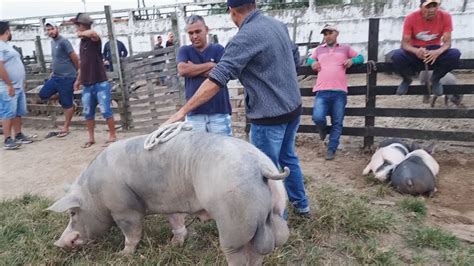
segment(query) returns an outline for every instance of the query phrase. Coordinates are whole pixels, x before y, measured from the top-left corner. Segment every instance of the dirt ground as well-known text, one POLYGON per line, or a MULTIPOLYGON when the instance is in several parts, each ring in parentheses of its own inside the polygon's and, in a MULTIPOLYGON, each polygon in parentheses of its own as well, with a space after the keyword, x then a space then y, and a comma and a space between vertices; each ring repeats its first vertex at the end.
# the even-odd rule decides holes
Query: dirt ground
MULTIPOLYGON (((57 199, 62 195, 65 182, 71 183, 98 153, 102 151, 107 135, 105 126, 98 126, 96 130, 96 144, 86 150, 80 147, 87 139, 87 134, 84 128, 74 128, 70 135, 63 138, 44 138, 51 129, 25 126, 24 133, 35 137, 35 143, 26 145, 15 151, 0 150, 0 200, 18 197, 25 193, 31 193, 57 199)), ((426 199, 429 211, 428 223, 441 227, 464 239, 474 243, 474 143, 438 142, 438 147, 434 156, 440 166, 440 173, 438 177, 438 191, 433 198, 426 199)), ((298 136, 297 148, 304 174, 309 178, 308 193, 312 193, 314 187, 328 184, 343 189, 363 193, 375 190, 374 185, 367 182, 361 174, 362 170, 369 161, 371 154, 362 150, 363 138, 342 136, 340 149, 335 160, 329 162, 324 160, 325 144, 312 135, 302 134, 298 136)), ((433 119, 425 119, 421 122, 401 119, 388 119, 375 121, 382 126, 413 127, 450 130, 474 131, 474 126, 472 121, 462 119, 437 121, 433 119)), ((421 106, 421 96, 403 96, 396 98, 377 99, 381 106, 421 106)), ((396 202, 403 196, 395 192, 391 192, 383 198, 384 201, 396 202)), ((464 98, 465 105, 471 109, 474 105, 474 97, 470 95, 464 98)), ((360 123, 359 118, 346 118, 345 125, 356 125, 360 123)), ((460 81, 473 83, 473 74, 461 75, 460 81)), ((352 86, 365 81, 365 77, 353 75, 352 86)), ((138 134, 119 131, 118 138, 124 139, 138 134)), ((350 98, 348 106, 360 106, 360 100, 350 98)))

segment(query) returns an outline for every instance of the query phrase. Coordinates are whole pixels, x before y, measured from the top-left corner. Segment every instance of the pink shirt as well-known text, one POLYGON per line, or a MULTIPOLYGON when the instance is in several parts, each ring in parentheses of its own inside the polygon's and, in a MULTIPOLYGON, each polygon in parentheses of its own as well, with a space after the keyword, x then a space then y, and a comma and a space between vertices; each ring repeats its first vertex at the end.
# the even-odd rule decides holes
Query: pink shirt
POLYGON ((343 64, 348 59, 358 55, 349 45, 339 44, 332 48, 328 47, 325 43, 315 49, 310 57, 317 60, 321 66, 321 70, 318 72, 316 84, 313 88, 313 92, 323 90, 342 90, 347 92, 347 84, 346 69, 343 64))

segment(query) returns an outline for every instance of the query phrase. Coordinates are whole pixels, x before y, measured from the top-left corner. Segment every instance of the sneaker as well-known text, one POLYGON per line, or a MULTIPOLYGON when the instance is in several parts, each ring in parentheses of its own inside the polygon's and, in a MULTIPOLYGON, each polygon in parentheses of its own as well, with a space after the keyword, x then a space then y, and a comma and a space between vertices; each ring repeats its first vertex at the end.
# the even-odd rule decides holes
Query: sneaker
POLYGON ((18 144, 29 144, 33 142, 33 140, 32 140, 26 136, 22 133, 21 132, 17 134, 15 138, 15 142, 18 144))
POLYGON ((397 89, 396 92, 397 95, 403 95, 407 93, 408 91, 408 89, 412 81, 411 79, 405 79, 405 77, 397 89))
POLYGON ((327 160, 333 160, 335 157, 335 151, 328 150, 327 152, 326 159, 327 160))
POLYGON ((4 149, 7 150, 13 150, 17 149, 22 145, 17 143, 10 137, 9 136, 6 140, 5 138, 4 145, 4 149))
POLYGON ((440 84, 439 80, 433 80, 432 83, 432 91, 435 96, 441 96, 443 93, 443 87, 441 83, 440 84))

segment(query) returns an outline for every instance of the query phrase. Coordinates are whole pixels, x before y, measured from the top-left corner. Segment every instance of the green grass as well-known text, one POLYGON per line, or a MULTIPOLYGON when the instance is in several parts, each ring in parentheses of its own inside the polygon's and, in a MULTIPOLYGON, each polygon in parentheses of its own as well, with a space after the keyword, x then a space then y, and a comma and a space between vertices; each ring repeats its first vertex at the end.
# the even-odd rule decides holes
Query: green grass
POLYGON ((377 242, 373 239, 369 239, 368 241, 342 242, 340 245, 340 251, 348 256, 354 258, 359 264, 368 265, 366 264, 379 265, 397 265, 400 263, 397 259, 394 250, 383 250, 377 247, 377 242))
POLYGON ((427 210, 427 209, 426 205, 424 201, 418 198, 416 198, 409 196, 411 197, 406 197, 399 202, 398 204, 402 210, 415 213, 418 216, 422 216, 422 217, 426 216, 427 210))
MULTIPOLYGON (((36 196, 26 195, 17 199, 0 202, 0 265, 75 264, 138 265, 226 265, 225 257, 220 249, 218 231, 215 222, 204 223, 197 221, 188 226, 189 233, 184 245, 180 247, 169 245, 172 234, 166 218, 160 215, 148 216, 145 220, 142 240, 133 256, 122 257, 115 254, 123 248, 124 237, 118 228, 114 227, 103 237, 94 241, 74 252, 68 252, 53 246, 53 242, 58 239, 68 222, 68 215, 54 213, 44 210, 53 202, 36 196)), ((378 242, 388 234, 406 232, 412 237, 410 244, 419 247, 440 248, 434 262, 441 261, 456 265, 472 265, 473 252, 456 243, 452 236, 433 237, 433 233, 426 233, 432 237, 424 237, 423 231, 408 231, 404 229, 420 224, 409 220, 402 222, 397 219, 404 219, 403 215, 397 215, 398 208, 388 208, 372 205, 367 197, 346 192, 330 187, 318 187, 314 194, 318 205, 313 204, 313 219, 303 219, 290 213, 289 222, 291 234, 286 244, 265 257, 264 264, 269 265, 370 264, 389 265, 401 263, 399 251, 379 247, 378 242), (399 230, 397 224, 406 226, 399 230)), ((425 263, 424 258, 415 256, 409 260, 416 263, 425 263)), ((405 242, 399 240, 403 246, 405 242)))
POLYGON ((321 214, 318 218, 318 226, 323 230, 330 230, 335 232, 342 231, 350 235, 354 235, 360 237, 366 237, 382 232, 387 232, 393 227, 395 220, 393 214, 380 208, 370 205, 367 198, 344 193, 332 188, 327 187, 322 189, 318 196, 319 210, 321 214))
POLYGON ((427 248, 431 248, 439 250, 444 249, 454 249, 460 246, 459 240, 454 236, 448 233, 436 228, 432 228, 423 226, 421 228, 417 228, 410 230, 408 237, 408 241, 410 245, 418 247, 427 248))

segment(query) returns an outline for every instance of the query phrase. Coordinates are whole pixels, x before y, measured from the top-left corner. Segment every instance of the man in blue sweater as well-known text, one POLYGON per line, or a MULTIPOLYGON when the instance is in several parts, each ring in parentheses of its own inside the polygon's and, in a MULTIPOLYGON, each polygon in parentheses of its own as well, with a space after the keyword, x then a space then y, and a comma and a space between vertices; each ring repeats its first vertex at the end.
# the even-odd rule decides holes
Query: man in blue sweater
POLYGON ((288 166, 292 172, 285 180, 285 184, 290 201, 295 208, 295 212, 304 217, 309 217, 309 204, 305 191, 302 172, 299 164, 299 160, 295 152, 295 139, 300 120, 301 108, 301 97, 297 80, 296 67, 299 63, 299 53, 295 44, 290 40, 287 27, 281 22, 264 15, 256 9, 255 0, 228 0, 229 13, 233 21, 240 29, 226 46, 225 52, 219 63, 214 67, 193 97, 165 123, 171 123, 182 120, 188 113, 205 103, 221 90, 229 80, 238 78, 244 86, 246 113, 251 122, 250 134, 251 142, 269 156, 276 165, 280 167, 288 166))

